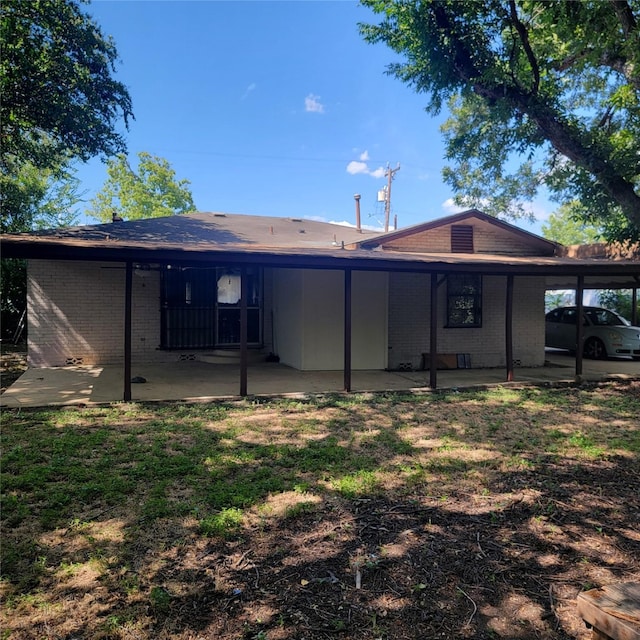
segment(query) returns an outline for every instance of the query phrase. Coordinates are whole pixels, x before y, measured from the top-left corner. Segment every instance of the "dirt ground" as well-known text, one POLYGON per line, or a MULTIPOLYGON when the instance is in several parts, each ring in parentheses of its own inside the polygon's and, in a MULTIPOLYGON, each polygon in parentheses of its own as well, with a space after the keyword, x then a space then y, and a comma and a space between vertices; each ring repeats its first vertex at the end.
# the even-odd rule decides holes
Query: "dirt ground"
POLYGON ((483 500, 462 490, 444 498, 366 499, 346 504, 339 500, 325 504, 322 511, 282 525, 256 527, 248 536, 231 544, 200 543, 185 545, 161 571, 161 581, 170 592, 182 594, 166 613, 159 615, 156 628, 158 638, 325 639, 339 637, 359 639, 471 638, 586 639, 592 636, 575 613, 575 599, 580 591, 612 582, 640 579, 640 532, 628 524, 639 521, 638 493, 639 479, 637 462, 618 460, 611 464, 577 464, 552 470, 555 477, 551 487, 548 476, 521 470, 496 481, 490 489, 500 497, 483 500))
MULTIPOLYGON (((479 505, 462 496, 451 497, 446 508, 434 502, 366 500, 349 508, 339 503, 327 505, 323 513, 301 518, 293 526, 266 528, 233 545, 189 545, 163 570, 162 581, 172 592, 181 591, 183 596, 158 618, 156 633, 158 638, 267 638, 271 639, 300 638, 318 639, 335 637, 404 639, 425 638, 586 638, 591 635, 575 614, 575 598, 581 590, 618 580, 638 579, 640 567, 631 558, 638 553, 638 531, 616 530, 614 523, 598 526, 600 510, 617 509, 616 503, 599 495, 590 528, 569 508, 563 509, 561 498, 572 500, 568 494, 545 495, 550 514, 541 518, 537 492, 522 491, 518 485, 531 484, 522 476, 503 488, 513 496, 497 516, 487 515, 487 504, 479 505)), ((612 486, 611 469, 607 472, 598 465, 560 479, 578 488, 588 478, 612 486)), ((590 503, 596 497, 580 492, 590 503)))
POLYGON ((27 361, 26 346, 21 344, 16 345, 4 343, 0 347, 0 393, 3 392, 20 377, 27 367, 27 361))

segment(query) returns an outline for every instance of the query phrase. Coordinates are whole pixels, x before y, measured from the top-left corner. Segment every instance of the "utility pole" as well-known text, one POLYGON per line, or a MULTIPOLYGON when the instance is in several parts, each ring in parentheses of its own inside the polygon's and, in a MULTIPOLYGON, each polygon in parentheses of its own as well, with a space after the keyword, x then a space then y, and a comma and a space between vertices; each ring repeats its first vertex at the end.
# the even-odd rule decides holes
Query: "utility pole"
POLYGON ((388 164, 384 175, 388 178, 385 201, 385 222, 384 229, 385 233, 389 231, 390 212, 391 202, 391 185, 395 175, 400 169, 400 162, 394 170, 391 170, 388 164))

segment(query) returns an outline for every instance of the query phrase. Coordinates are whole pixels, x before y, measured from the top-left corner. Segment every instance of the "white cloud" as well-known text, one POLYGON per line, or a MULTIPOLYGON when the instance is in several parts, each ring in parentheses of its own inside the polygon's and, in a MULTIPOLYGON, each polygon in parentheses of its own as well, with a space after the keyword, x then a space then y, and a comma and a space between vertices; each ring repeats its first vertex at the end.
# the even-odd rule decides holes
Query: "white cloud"
MULTIPOLYGON (((324 216, 305 215, 304 218, 305 220, 309 220, 328 223, 351 228, 356 228, 356 224, 345 220, 341 221, 331 220, 324 216)), ((362 224, 361 227, 362 229, 380 232, 384 232, 384 227, 380 225, 372 225, 362 224)))
POLYGON ((309 94, 305 99, 305 111, 308 112, 320 113, 324 113, 324 106, 320 101, 320 97, 313 94, 309 94))
POLYGON ((245 100, 256 88, 257 87, 256 83, 251 83, 245 90, 241 98, 241 100, 245 100))
MULTIPOLYGON (((380 232, 384 232, 384 226, 376 226, 372 225, 362 224, 361 227, 362 229, 380 232)), ((356 224, 346 221, 330 221, 330 224, 334 224, 351 228, 356 228, 356 224)))
POLYGON ((453 198, 450 198, 442 203, 442 208, 447 212, 453 214, 468 210, 469 207, 460 206, 455 203, 453 198))
POLYGON ((375 178, 382 178, 385 174, 385 170, 383 167, 379 167, 373 170, 369 168, 367 163, 370 158, 367 149, 359 155, 359 160, 349 162, 346 168, 347 172, 352 175, 361 174, 369 175, 375 178))
POLYGON ((352 161, 348 163, 346 170, 352 175, 363 173, 370 173, 366 163, 357 161, 352 161))

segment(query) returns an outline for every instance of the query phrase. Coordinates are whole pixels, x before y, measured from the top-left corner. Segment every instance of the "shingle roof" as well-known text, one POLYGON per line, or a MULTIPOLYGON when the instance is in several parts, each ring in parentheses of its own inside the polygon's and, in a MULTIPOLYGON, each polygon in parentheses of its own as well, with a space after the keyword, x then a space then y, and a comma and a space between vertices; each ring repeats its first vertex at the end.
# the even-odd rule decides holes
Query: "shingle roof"
POLYGON ((225 246, 230 248, 245 246, 271 248, 325 248, 329 249, 354 243, 365 238, 371 238, 379 234, 364 230, 360 232, 352 227, 300 218, 285 218, 210 212, 206 213, 191 213, 166 217, 49 230, 29 233, 29 236, 67 241, 90 242, 108 241, 114 243, 157 246, 182 245, 194 245, 202 248, 206 245, 225 246))
POLYGON ((204 262, 221 261, 231 264, 253 264, 307 268, 356 269, 402 271, 473 271, 487 274, 558 275, 597 274, 631 277, 630 283, 640 275, 640 263, 636 260, 582 259, 546 256, 526 257, 479 254, 414 253, 395 251, 383 251, 379 248, 358 248, 362 239, 374 239, 373 246, 382 244, 374 241, 397 233, 379 234, 346 226, 309 220, 220 213, 194 213, 161 218, 78 227, 0 236, 3 257, 151 262, 204 262))

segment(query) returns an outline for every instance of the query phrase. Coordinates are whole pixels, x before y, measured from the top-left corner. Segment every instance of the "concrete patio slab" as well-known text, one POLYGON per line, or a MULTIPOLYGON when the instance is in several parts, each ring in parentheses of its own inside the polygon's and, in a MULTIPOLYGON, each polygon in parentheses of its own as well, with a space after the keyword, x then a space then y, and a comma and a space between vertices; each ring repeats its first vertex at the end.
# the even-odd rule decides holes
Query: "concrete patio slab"
MULTIPOLYGON (((122 400, 124 388, 122 366, 30 368, 0 397, 0 406, 7 408, 65 405, 85 405, 117 402, 122 400)), ((132 376, 145 378, 146 382, 132 385, 133 401, 208 401, 225 398, 238 398, 240 379, 238 365, 214 364, 197 361, 176 362, 170 366, 143 364, 132 366, 132 376)), ((464 388, 500 384, 509 385, 575 382, 575 360, 563 352, 548 352, 546 366, 534 368, 516 368, 514 382, 506 384, 504 368, 438 370, 438 389, 464 388)), ((343 371, 299 371, 278 363, 250 364, 248 371, 248 393, 252 396, 279 396, 339 392, 343 391, 343 371)), ((352 392, 398 391, 429 392, 429 371, 353 371, 352 376, 352 392)), ((600 361, 584 361, 582 380, 589 381, 640 379, 640 362, 627 359, 611 359, 600 361)))

